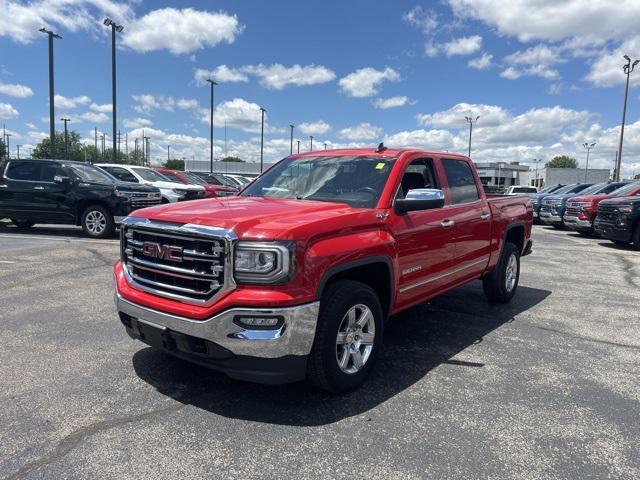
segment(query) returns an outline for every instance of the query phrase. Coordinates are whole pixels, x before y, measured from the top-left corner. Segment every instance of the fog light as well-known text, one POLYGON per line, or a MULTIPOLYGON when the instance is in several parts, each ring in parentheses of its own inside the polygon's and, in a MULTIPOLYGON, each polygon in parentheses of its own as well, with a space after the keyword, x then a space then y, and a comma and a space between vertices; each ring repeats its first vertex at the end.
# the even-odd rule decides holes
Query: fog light
POLYGON ((280 328, 284 322, 284 318, 280 316, 236 316, 233 322, 237 325, 247 329, 253 329, 274 330, 280 328))

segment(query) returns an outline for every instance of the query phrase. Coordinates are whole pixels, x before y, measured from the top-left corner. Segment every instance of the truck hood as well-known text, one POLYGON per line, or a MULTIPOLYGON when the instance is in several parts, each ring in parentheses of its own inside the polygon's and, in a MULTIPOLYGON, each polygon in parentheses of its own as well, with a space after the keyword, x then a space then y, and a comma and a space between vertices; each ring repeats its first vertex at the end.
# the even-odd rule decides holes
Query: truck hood
POLYGON ((600 204, 609 205, 629 205, 640 204, 640 197, 636 196, 628 197, 618 197, 608 198, 600 202, 600 204))
POLYGON ((334 231, 342 233, 378 225, 380 221, 375 215, 378 211, 374 209, 355 209, 346 204, 301 200, 242 196, 234 197, 214 198, 189 202, 145 208, 143 211, 135 212, 131 216, 142 217, 157 221, 176 223, 185 223, 233 229, 239 239, 252 240, 308 240, 318 235, 327 235, 334 231))
POLYGON ((572 203, 573 202, 599 202, 605 199, 609 196, 605 195, 587 195, 585 196, 578 196, 571 198, 572 203))

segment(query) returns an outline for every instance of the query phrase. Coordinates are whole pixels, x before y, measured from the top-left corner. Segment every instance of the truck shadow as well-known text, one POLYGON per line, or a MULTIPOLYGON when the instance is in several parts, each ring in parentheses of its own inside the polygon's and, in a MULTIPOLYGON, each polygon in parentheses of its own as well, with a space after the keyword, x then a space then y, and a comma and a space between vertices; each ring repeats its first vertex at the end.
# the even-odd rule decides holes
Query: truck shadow
POLYGON ((296 426, 319 426, 364 413, 415 384, 436 367, 442 364, 454 365, 458 368, 482 368, 484 364, 453 359, 459 352, 482 341, 484 337, 504 324, 513 321, 514 317, 540 303, 549 295, 550 291, 520 286, 517 294, 511 304, 497 306, 486 303, 480 282, 474 282, 400 314, 392 319, 385 332, 384 349, 372 374, 360 389, 342 396, 334 396, 313 390, 302 384, 271 386, 234 381, 224 375, 186 362, 151 348, 143 348, 133 356, 133 366, 138 376, 158 391, 180 402, 226 417, 266 423, 296 426))

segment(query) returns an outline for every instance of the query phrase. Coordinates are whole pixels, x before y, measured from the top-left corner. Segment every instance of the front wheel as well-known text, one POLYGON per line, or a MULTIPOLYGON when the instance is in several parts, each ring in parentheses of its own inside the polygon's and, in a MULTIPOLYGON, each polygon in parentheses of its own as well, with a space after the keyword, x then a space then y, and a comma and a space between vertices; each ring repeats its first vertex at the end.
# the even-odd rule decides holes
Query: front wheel
POLYGON ((12 219, 12 223, 19 229, 23 229, 25 230, 30 228, 36 223, 34 222, 29 220, 23 219, 12 219))
POLYGON ((353 390, 363 383, 372 368, 382 344, 383 326, 383 311, 378 297, 373 289, 364 283, 348 280, 340 280, 329 285, 321 300, 320 310, 314 343, 309 357, 307 379, 313 386, 334 393, 343 393, 353 390))
POLYGON ((100 205, 94 205, 87 208, 82 215, 81 224, 83 230, 86 235, 92 238, 106 238, 112 236, 115 230, 115 226, 113 217, 108 209, 100 205))
POLYGON ((507 242, 504 246, 500 259, 492 272, 483 278, 483 289, 489 301, 499 303, 508 303, 514 296, 518 287, 520 270, 520 253, 517 247, 512 243, 507 242))

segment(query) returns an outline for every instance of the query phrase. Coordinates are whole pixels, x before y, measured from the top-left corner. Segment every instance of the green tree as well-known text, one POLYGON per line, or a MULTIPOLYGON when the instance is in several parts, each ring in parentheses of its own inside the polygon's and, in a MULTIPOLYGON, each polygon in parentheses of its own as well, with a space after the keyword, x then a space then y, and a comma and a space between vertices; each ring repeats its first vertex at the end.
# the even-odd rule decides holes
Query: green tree
POLYGON ((185 169, 185 161, 183 160, 175 159, 171 159, 166 161, 162 164, 163 167, 168 169, 184 171, 185 169))
POLYGON ((636 174, 634 177, 635 180, 640 180, 640 174, 636 174))
POLYGON ((559 155, 561 156, 556 156, 550 161, 545 164, 547 168, 578 168, 578 163, 576 159, 565 155, 559 155))
POLYGON ((246 162, 238 157, 230 156, 228 156, 221 159, 222 162, 240 162, 244 163, 246 162))

